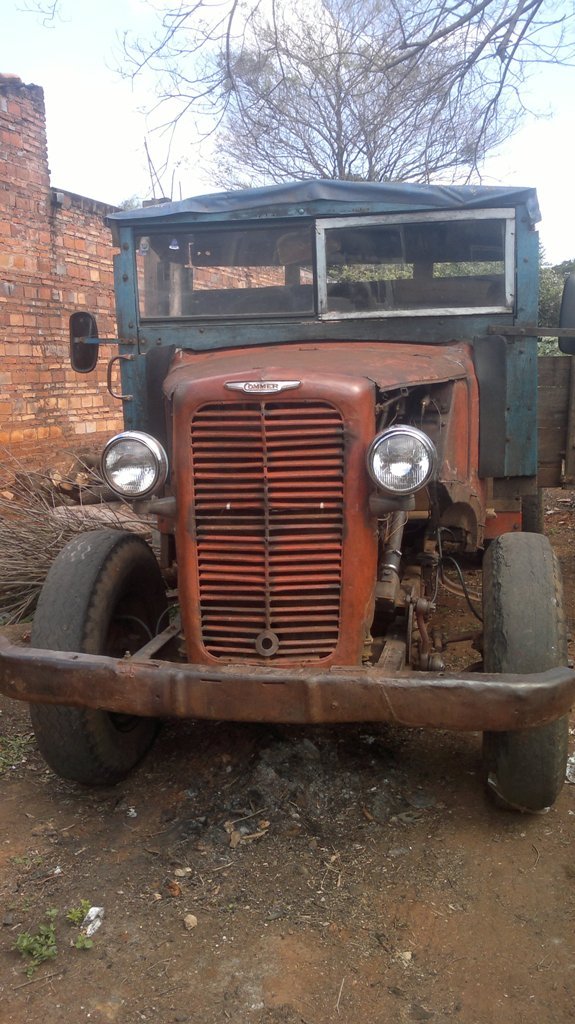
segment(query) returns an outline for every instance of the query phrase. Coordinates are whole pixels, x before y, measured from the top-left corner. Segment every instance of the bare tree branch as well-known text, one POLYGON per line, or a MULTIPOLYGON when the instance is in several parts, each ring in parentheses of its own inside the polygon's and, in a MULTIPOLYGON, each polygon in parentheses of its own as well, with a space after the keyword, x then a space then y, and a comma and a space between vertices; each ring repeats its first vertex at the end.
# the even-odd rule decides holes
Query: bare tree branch
POLYGON ((60 0, 46 0, 46 2, 34 2, 34 0, 27 0, 20 9, 24 12, 34 14, 40 17, 44 27, 51 27, 56 24, 58 20, 61 20, 61 5, 60 0))
POLYGON ((459 46, 435 45, 412 61, 388 60, 382 41, 389 45, 398 24, 394 9, 384 8, 378 1, 319 0, 309 14, 301 12, 298 20, 276 0, 272 18, 252 12, 250 35, 231 57, 226 111, 218 134, 224 155, 215 174, 218 184, 241 184, 311 176, 384 180, 394 177, 422 181, 452 168, 473 170, 488 147, 504 138, 514 125, 515 114, 500 114, 496 103, 489 107, 477 81, 469 74, 462 76, 463 63, 459 46))
POLYGON ((238 0, 175 0, 157 6, 158 28, 153 39, 141 39, 129 32, 124 36, 125 76, 152 78, 157 93, 156 116, 171 145, 186 127, 190 147, 210 134, 219 146, 217 184, 232 185, 310 176, 424 180, 456 172, 459 178, 476 172, 487 152, 512 134, 524 113, 524 85, 539 63, 573 62, 575 51, 575 12, 571 0, 410 0, 238 0))

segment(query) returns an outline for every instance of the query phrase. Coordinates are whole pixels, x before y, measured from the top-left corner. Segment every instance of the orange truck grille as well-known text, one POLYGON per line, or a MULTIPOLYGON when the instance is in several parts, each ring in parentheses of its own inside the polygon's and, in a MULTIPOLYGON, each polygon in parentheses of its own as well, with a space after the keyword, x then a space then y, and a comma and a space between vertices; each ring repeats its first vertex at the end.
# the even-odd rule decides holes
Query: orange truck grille
POLYGON ((191 448, 193 491, 193 525, 197 548, 197 586, 202 642, 207 653, 219 659, 266 658, 273 662, 324 659, 335 651, 340 628, 344 503, 344 426, 341 412, 325 401, 282 402, 277 399, 203 404, 194 411, 191 421, 191 448))

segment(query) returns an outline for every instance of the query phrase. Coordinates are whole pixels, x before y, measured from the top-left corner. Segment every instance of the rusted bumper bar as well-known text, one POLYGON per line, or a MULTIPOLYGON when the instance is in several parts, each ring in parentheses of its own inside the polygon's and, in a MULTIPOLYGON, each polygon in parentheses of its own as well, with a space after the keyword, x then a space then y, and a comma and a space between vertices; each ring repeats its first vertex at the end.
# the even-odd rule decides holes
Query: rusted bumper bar
POLYGON ((297 723, 384 721, 410 726, 468 730, 508 730, 538 725, 567 713, 575 699, 575 672, 566 666, 531 675, 469 673, 457 676, 429 673, 386 675, 376 668, 340 667, 321 672, 233 664, 219 668, 159 661, 140 661, 18 647, 0 636, 0 692, 12 698, 32 702, 56 703, 147 716, 297 723))

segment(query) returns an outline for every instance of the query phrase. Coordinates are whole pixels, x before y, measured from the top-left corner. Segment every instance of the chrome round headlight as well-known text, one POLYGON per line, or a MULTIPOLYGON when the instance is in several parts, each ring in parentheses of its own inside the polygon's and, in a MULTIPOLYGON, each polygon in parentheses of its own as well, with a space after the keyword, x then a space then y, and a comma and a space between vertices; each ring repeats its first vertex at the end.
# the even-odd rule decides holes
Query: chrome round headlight
POLYGON ((409 425, 397 425, 386 430, 375 438, 367 452, 367 462, 368 470, 376 485, 387 492, 398 495, 410 495, 425 486, 434 474, 437 462, 437 454, 435 446, 429 437, 422 431, 409 425))
POLYGON ((111 489, 126 498, 142 498, 158 491, 165 484, 168 468, 167 456, 161 444, 148 434, 137 431, 126 431, 115 436, 106 444, 102 456, 101 464, 102 476, 111 489))

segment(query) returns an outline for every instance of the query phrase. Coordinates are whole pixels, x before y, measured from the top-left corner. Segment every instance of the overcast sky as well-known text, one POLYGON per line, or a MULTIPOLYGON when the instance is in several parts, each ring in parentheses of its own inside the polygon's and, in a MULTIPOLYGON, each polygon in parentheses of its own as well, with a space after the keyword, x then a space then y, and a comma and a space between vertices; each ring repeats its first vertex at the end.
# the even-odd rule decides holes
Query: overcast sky
MULTIPOLYGON (((52 185, 115 205, 135 195, 145 199, 152 194, 149 168, 143 144, 147 136, 153 161, 159 166, 164 148, 161 138, 149 131, 150 123, 143 111, 153 103, 153 96, 121 79, 116 69, 121 62, 120 38, 126 28, 150 36, 156 23, 153 8, 144 0, 71 0, 64 5, 65 17, 46 28, 38 16, 25 10, 27 0, 3 0, 0 45, 0 73, 10 73, 44 88, 47 119, 48 151, 52 185)), ((532 89, 532 104, 542 116, 531 117, 519 134, 486 164, 484 184, 513 184, 537 187, 543 217, 540 232, 548 261, 555 263, 575 257, 575 210, 573 182, 575 150, 575 68, 538 70, 532 89)), ((173 183, 173 199, 210 191, 208 159, 185 151, 173 183)), ((168 178, 163 189, 169 193, 173 181, 168 178)))

